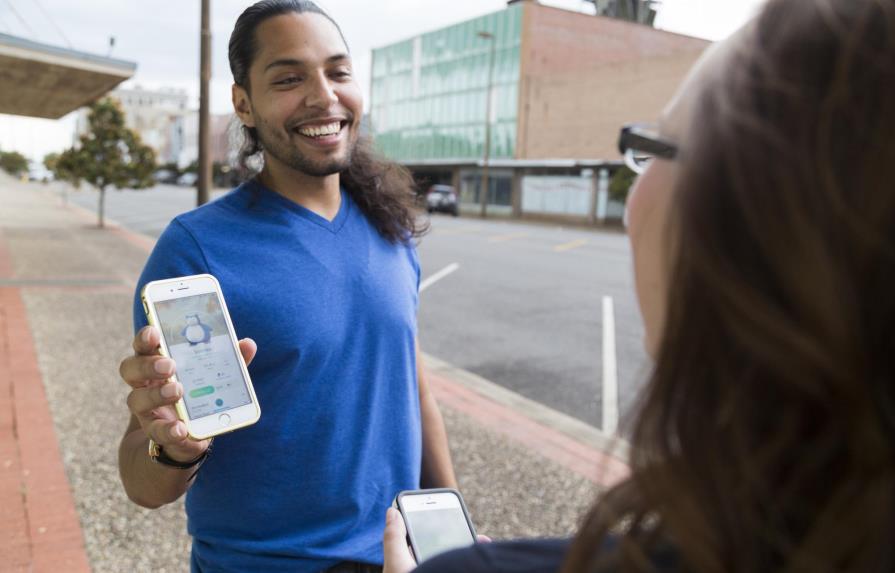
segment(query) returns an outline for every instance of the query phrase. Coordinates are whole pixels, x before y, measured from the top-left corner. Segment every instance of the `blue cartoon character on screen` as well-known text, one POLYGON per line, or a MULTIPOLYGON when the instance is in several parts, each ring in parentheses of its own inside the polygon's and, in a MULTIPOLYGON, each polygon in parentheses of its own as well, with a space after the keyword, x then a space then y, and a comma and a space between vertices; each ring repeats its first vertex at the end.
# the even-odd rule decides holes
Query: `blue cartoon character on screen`
POLYGON ((194 346, 201 343, 209 343, 211 336, 212 328, 201 322, 198 314, 186 315, 187 322, 187 326, 181 331, 181 335, 184 336, 191 346, 194 346))

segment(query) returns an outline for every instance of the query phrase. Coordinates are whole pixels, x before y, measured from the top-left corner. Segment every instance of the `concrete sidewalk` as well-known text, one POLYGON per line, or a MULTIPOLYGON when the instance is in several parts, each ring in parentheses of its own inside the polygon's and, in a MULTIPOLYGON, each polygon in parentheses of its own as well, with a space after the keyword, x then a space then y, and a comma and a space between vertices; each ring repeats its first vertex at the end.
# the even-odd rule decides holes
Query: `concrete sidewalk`
MULTIPOLYGON (((133 286, 154 241, 119 228, 96 230, 94 215, 63 203, 57 187, 16 182, 0 174, 0 552, 0 571, 188 571, 189 540, 181 501, 156 511, 141 510, 126 499, 117 476, 117 444, 127 423, 126 388, 118 378, 117 365, 130 351, 133 286)), ((592 428, 428 356, 428 374, 444 413, 461 487, 480 532, 495 538, 572 533, 580 513, 587 508, 601 487, 625 474, 625 445, 607 439, 592 428)))

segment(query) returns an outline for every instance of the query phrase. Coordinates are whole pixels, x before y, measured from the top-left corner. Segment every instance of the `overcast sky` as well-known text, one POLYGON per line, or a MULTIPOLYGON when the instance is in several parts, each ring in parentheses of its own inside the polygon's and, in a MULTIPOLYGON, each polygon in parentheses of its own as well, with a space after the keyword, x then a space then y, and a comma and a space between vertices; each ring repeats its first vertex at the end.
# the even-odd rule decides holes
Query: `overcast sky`
MULTIPOLYGON (((153 88, 170 87, 184 89, 190 96, 194 107, 198 107, 199 34, 200 4, 198 0, 42 0, 0 0, 0 32, 54 45, 102 55, 109 55, 109 37, 114 36, 113 57, 136 62, 138 66, 134 78, 126 84, 153 88)), ((504 0, 317 0, 340 23, 355 59, 355 75, 367 94, 369 88, 371 49, 501 9, 507 4, 504 0)), ((663 0, 655 26, 671 31, 713 40, 724 39, 755 13, 763 0, 663 0)), ((60 120, 38 120, 0 114, 0 150, 17 150, 38 161, 49 151, 57 151, 71 145, 74 113, 60 120)), ((236 18, 251 2, 247 0, 212 0, 212 66, 211 105, 213 114, 230 112, 230 87, 232 80, 227 61, 227 42, 236 18)), ((543 3, 573 10, 587 11, 588 5, 580 0, 542 0, 543 3)))

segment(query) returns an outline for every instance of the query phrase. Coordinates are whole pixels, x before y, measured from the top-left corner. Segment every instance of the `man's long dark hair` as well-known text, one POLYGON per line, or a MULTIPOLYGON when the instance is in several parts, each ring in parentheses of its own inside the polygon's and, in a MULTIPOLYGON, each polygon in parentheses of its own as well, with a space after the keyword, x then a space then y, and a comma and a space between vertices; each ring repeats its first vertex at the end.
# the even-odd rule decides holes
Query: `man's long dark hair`
MULTIPOLYGON (((349 167, 340 174, 342 184, 365 215, 383 237, 392 242, 401 242, 421 236, 429 227, 421 217, 416 198, 416 185, 408 170, 376 152, 370 139, 362 136, 358 140, 352 153, 349 167)), ((338 24, 311 0, 263 0, 247 8, 238 18, 229 42, 229 62, 235 83, 250 93, 249 70, 257 52, 256 28, 263 22, 278 15, 292 13, 308 13, 317 14, 329 20, 336 28, 344 41, 344 36, 338 24)), ((251 172, 250 161, 264 150, 256 129, 243 125, 241 129, 243 140, 239 154, 240 167, 251 172)))
POLYGON ((630 478, 603 496, 584 522, 564 569, 564 573, 675 571, 698 573, 877 573, 895 571, 895 107, 895 2, 891 0, 771 0, 718 72, 700 91, 682 150, 669 231, 671 249, 668 312, 653 371, 633 428, 630 478), (657 560, 668 562, 669 549, 679 567, 658 567, 657 560))

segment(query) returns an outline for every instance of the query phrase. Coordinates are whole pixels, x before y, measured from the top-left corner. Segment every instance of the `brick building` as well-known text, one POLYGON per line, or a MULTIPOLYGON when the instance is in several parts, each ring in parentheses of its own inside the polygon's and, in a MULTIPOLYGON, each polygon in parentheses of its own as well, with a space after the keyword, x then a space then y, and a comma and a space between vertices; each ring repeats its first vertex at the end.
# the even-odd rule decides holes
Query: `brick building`
POLYGON ((608 178, 622 162, 615 145, 619 127, 628 122, 655 121, 682 78, 710 42, 621 20, 548 7, 531 0, 516 0, 500 11, 374 50, 371 95, 371 125, 378 146, 386 155, 410 167, 421 181, 452 184, 459 189, 463 211, 477 211, 484 162, 487 102, 492 54, 488 213, 493 215, 563 218, 593 222, 620 212, 607 201, 608 178))

